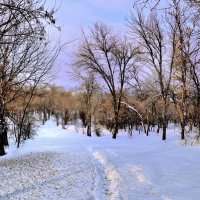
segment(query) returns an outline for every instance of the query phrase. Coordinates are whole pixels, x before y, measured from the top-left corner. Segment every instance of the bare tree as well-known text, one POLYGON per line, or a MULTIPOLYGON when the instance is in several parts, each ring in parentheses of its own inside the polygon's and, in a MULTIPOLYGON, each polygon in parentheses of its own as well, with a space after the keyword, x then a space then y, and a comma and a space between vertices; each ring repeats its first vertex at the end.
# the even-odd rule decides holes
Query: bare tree
POLYGON ((121 101, 124 95, 125 90, 125 86, 128 80, 129 76, 128 70, 135 64, 136 56, 138 53, 138 48, 130 44, 127 39, 123 39, 117 38, 107 26, 102 24, 95 24, 88 37, 84 33, 84 38, 82 43, 77 51, 75 55, 75 65, 80 68, 84 68, 87 73, 93 73, 102 80, 105 86, 108 90, 112 97, 112 101, 114 120, 113 138, 115 139, 117 135, 119 126, 119 114, 121 106, 121 101))
POLYGON ((20 96, 21 91, 23 91, 25 86, 29 86, 34 88, 40 83, 42 79, 52 67, 54 61, 57 56, 59 51, 57 48, 53 50, 49 50, 48 43, 45 39, 45 22, 51 23, 55 23, 53 17, 54 11, 48 11, 44 9, 42 1, 24 1, 26 0, 8 1, 5 0, 0 3, 0 17, 1 21, 0 28, 0 53, 1 51, 0 58, 0 156, 5 154, 4 146, 8 145, 7 136, 7 132, 8 128, 7 123, 7 119, 9 115, 8 105, 12 102, 17 100, 20 96))
MULTIPOLYGON (((163 132, 162 139, 164 140, 166 139, 167 117, 168 99, 170 87, 171 80, 172 70, 174 59, 174 55, 175 49, 172 44, 172 53, 170 62, 165 62, 166 58, 166 49, 167 47, 165 41, 165 33, 157 14, 155 11, 151 12, 150 17, 146 20, 142 12, 137 10, 137 14, 135 16, 132 12, 130 19, 128 21, 128 25, 130 28, 134 37, 138 37, 138 43, 142 46, 144 58, 143 59, 144 67, 146 64, 147 71, 152 71, 151 77, 155 75, 155 83, 159 85, 159 92, 156 97, 157 99, 161 98, 163 102, 163 115, 162 120, 163 132), (166 70, 169 65, 169 71, 166 70)), ((171 39, 174 41, 174 38, 171 39)))
POLYGON ((186 6, 179 1, 173 0, 173 10, 171 13, 175 29, 174 28, 176 45, 177 46, 175 54, 174 73, 173 71, 174 81, 174 85, 172 89, 173 95, 172 95, 179 118, 180 123, 181 127, 181 139, 185 139, 185 128, 187 124, 189 119, 190 105, 191 101, 190 97, 192 92, 193 94, 197 93, 196 100, 197 111, 199 108, 199 88, 198 68, 199 40, 198 42, 197 31, 198 33, 197 24, 198 22, 196 16, 191 12, 190 7, 186 6), (196 89, 192 91, 190 87, 191 87, 192 81, 196 89))
POLYGON ((86 119, 87 129, 87 136, 91 136, 92 118, 92 116, 94 112, 95 107, 93 99, 95 94, 96 92, 97 94, 98 87, 97 83, 96 83, 94 74, 88 74, 88 76, 84 77, 85 76, 81 76, 82 82, 83 80, 82 87, 82 99, 81 97, 82 104, 85 108, 86 119))
MULTIPOLYGON (((31 131, 30 126, 33 121, 31 123, 31 117, 33 120, 32 111, 32 102, 36 94, 36 88, 39 86, 45 86, 48 79, 51 75, 50 73, 53 66, 55 60, 60 51, 60 47, 59 45, 52 50, 49 48, 47 40, 44 45, 41 41, 34 40, 28 48, 26 54, 27 60, 23 58, 23 68, 17 64, 16 60, 12 63, 11 67, 13 71, 20 70, 20 73, 15 74, 14 79, 7 82, 6 85, 13 91, 9 96, 5 96, 4 104, 9 106, 10 103, 18 101, 23 102, 19 108, 14 109, 15 110, 17 109, 17 115, 10 114, 10 109, 6 108, 8 117, 13 121, 17 128, 14 130, 18 131, 17 137, 17 147, 19 147, 20 143, 25 139, 30 137, 26 137, 26 134, 30 134, 31 131), (29 131, 25 131, 28 127, 29 131), (12 67, 14 66, 17 67, 17 68, 12 67)), ((7 78, 11 75, 8 73, 7 78)), ((4 89, 4 95, 6 92, 4 89)))

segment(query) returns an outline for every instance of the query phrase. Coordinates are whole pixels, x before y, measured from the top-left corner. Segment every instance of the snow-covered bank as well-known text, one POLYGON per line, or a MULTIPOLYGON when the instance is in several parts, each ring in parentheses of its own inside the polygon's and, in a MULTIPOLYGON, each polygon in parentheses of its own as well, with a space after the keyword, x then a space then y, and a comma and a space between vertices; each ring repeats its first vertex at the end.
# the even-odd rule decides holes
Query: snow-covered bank
POLYGON ((19 149, 12 148, 8 149, 8 154, 0 159, 0 176, 1 180, 0 187, 0 199, 58 199, 104 200, 108 199, 115 200, 127 199, 132 200, 155 200, 159 199, 166 200, 200 200, 200 194, 199 186, 200 182, 200 148, 181 145, 177 140, 177 135, 173 133, 172 128, 169 132, 167 142, 162 142, 160 137, 156 135, 152 135, 148 137, 142 134, 135 133, 131 139, 126 134, 120 134, 117 140, 113 140, 110 136, 106 135, 99 138, 94 136, 90 138, 80 133, 77 133, 74 126, 69 126, 64 130, 60 127, 56 127, 54 121, 48 121, 45 126, 41 126, 38 132, 36 139, 28 141, 19 149))

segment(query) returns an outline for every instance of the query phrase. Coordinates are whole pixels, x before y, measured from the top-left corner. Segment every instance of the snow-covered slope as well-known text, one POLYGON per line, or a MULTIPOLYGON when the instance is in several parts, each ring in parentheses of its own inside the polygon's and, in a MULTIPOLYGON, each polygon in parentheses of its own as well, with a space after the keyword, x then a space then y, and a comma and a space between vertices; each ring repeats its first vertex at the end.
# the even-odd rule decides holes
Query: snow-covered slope
POLYGON ((148 137, 134 133, 132 139, 125 134, 120 134, 117 140, 113 140, 110 136, 106 134, 100 138, 94 137, 89 138, 82 134, 76 132, 75 126, 69 126, 64 130, 60 127, 56 127, 54 122, 51 120, 39 128, 38 135, 34 140, 27 141, 19 150, 11 146, 8 150, 8 154, 0 159, 0 199, 46 199, 59 200, 63 199, 86 200, 93 199, 106 200, 106 199, 117 200, 200 200, 200 194, 199 186, 200 182, 200 147, 183 146, 179 144, 177 134, 174 134, 171 128, 167 142, 162 142, 160 136, 153 134, 148 137))

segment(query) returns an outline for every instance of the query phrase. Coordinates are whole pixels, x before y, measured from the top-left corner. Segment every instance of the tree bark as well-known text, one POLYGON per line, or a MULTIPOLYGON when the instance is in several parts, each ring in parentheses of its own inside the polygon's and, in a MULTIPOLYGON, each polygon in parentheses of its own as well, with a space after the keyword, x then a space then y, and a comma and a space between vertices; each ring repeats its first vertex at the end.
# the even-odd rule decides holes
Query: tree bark
POLYGON ((116 123, 113 131, 113 135, 112 138, 115 139, 116 139, 118 131, 118 122, 117 125, 116 123))
POLYGON ((63 115, 62 118, 62 129, 65 129, 65 121, 63 115))
POLYGON ((181 140, 184 140, 185 138, 185 124, 183 123, 181 123, 181 140))
POLYGON ((118 120, 118 115, 116 120, 115 118, 115 123, 114 127, 113 134, 112 138, 115 139, 117 138, 118 130, 119 125, 118 120))
POLYGON ((163 127, 162 140, 166 140, 166 133, 167 127, 165 122, 164 121, 163 127))
POLYGON ((88 117, 87 128, 87 136, 91 137, 91 124, 92 126, 91 118, 92 118, 90 113, 88 117))
POLYGON ((162 140, 166 140, 166 138, 167 132, 166 134, 167 128, 167 119, 168 121, 167 116, 167 106, 168 108, 167 104, 167 100, 166 96, 163 97, 164 103, 164 107, 163 122, 163 127, 162 140))
POLYGON ((114 106, 113 106, 115 111, 114 112, 114 121, 115 119, 114 124, 113 134, 112 138, 114 139, 118 138, 117 137, 119 126, 119 116, 120 104, 122 103, 118 102, 118 106, 117 107, 117 103, 115 99, 113 100, 114 102, 114 106))
POLYGON ((2 140, 2 138, 0 138, 0 156, 1 156, 5 155, 5 151, 4 146, 2 140))
POLYGON ((1 156, 5 155, 5 151, 4 147, 7 146, 8 146, 7 130, 6 122, 4 118, 4 115, 5 113, 1 107, 0 120, 0 156, 1 156))

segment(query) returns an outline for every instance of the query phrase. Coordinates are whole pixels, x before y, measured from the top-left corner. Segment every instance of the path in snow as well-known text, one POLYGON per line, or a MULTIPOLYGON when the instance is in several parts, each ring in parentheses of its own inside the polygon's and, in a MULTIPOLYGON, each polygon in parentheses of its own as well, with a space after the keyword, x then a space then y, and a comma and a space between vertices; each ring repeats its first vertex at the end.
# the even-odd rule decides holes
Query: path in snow
POLYGON ((29 140, 20 149, 10 148, 7 155, 0 158, 0 200, 18 199, 22 200, 26 199, 31 200, 42 200, 46 199, 51 200, 200 200, 200 194, 199 187, 200 181, 200 175, 199 171, 200 161, 200 148, 183 147, 173 141, 174 136, 170 137, 166 143, 163 143, 159 137, 155 136, 147 137, 143 135, 134 135, 132 140, 125 135, 119 135, 118 140, 113 140, 110 136, 94 137, 88 137, 76 132, 75 126, 67 126, 66 130, 55 126, 55 122, 49 121, 46 125, 40 127, 38 136, 34 141, 29 140))
POLYGON ((171 200, 171 198, 166 197, 162 196, 158 190, 151 183, 145 175, 141 168, 134 165, 128 164, 124 161, 122 157, 113 153, 113 152, 108 149, 106 154, 102 151, 94 151, 94 149, 91 149, 91 152, 94 152, 93 155, 95 159, 99 162, 100 166, 98 171, 105 180, 107 188, 107 198, 111 200, 130 200, 134 199, 139 200, 171 200), (114 157, 118 162, 113 163, 109 161, 107 157, 114 157))
POLYGON ((11 200, 9 199, 18 200, 93 200, 96 192, 95 187, 95 179, 96 175, 95 169, 91 163, 90 159, 86 153, 82 150, 80 145, 73 137, 74 134, 70 136, 66 134, 66 130, 63 130, 59 127, 54 126, 54 122, 50 121, 44 126, 40 126, 39 133, 35 140, 28 140, 21 148, 17 149, 11 146, 7 155, 0 158, 0 200, 11 200))
POLYGON ((2 173, 0 173, 0 189, 0 199, 11 200, 11 199, 16 200, 26 199, 29 200, 41 200, 45 199, 52 200, 58 200, 62 199, 73 200, 78 200, 93 199, 93 190, 92 186, 93 182, 93 171, 91 167, 92 166, 88 166, 88 157, 83 154, 64 154, 52 153, 41 153, 31 154, 17 158, 5 160, 0 162, 0 168, 2 173))
POLYGON ((106 194, 108 199, 112 200, 119 199, 127 199, 125 191, 123 191, 124 182, 123 178, 114 165, 108 161, 106 157, 101 153, 97 151, 96 150, 93 154, 94 158, 100 163, 99 172, 104 180, 106 182, 104 183, 106 194))
POLYGON ((87 148, 89 148, 91 153, 98 162, 100 166, 98 171, 107 183, 109 192, 107 196, 109 200, 122 200, 120 199, 134 200, 200 200, 200 193, 198 186, 200 183, 200 172, 199 168, 200 164, 200 151, 199 147, 182 146, 179 144, 175 143, 176 139, 176 135, 169 135, 167 143, 162 142, 158 136, 153 136, 147 137, 143 135, 138 135, 130 139, 122 134, 117 140, 114 140, 104 137, 96 139, 95 138, 87 143, 87 148), (108 176, 109 167, 112 169, 108 176))

